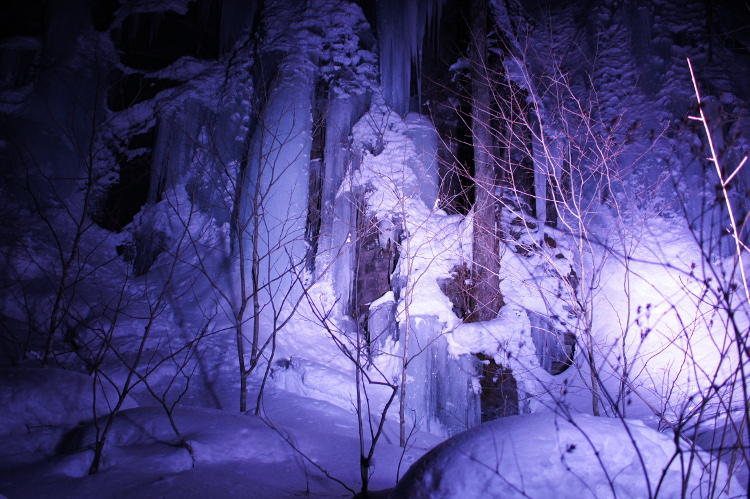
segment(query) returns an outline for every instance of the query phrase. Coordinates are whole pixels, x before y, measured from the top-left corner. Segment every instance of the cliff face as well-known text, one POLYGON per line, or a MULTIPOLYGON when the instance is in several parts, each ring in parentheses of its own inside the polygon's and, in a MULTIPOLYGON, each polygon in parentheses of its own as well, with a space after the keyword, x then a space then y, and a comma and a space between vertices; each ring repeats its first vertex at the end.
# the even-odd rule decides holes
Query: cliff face
MULTIPOLYGON (((663 402, 666 415, 704 386, 688 369, 670 370, 693 345, 715 344, 699 357, 708 373, 724 372, 728 351, 712 342, 726 314, 685 324, 687 315, 704 314, 716 297, 694 299, 710 271, 700 262, 723 262, 736 248, 726 232, 726 205, 706 157, 704 130, 686 118, 697 109, 685 58, 693 60, 705 98, 702 103, 726 177, 749 148, 747 10, 732 10, 712 2, 584 2, 554 6, 489 1, 485 24, 470 23, 477 6, 454 0, 412 2, 324 0, 93 2, 81 0, 64 4, 11 2, 4 6, 0 59, 0 154, 7 225, 2 229, 5 341, 3 364, 38 362, 76 369, 120 371, 136 362, 162 383, 189 364, 203 367, 188 393, 199 404, 252 408, 267 385, 277 386, 348 407, 363 392, 401 424, 448 435, 495 417, 534 411, 561 401, 599 414, 632 411, 642 416, 663 402), (198 353, 179 368, 157 361, 182 347, 198 353), (489 298, 477 285, 484 270, 494 278, 489 298), (486 42, 478 56, 475 40, 486 42)), ((748 214, 748 169, 734 176, 727 194, 739 222, 748 214)), ((737 272, 721 267, 720 277, 737 290, 737 272)))

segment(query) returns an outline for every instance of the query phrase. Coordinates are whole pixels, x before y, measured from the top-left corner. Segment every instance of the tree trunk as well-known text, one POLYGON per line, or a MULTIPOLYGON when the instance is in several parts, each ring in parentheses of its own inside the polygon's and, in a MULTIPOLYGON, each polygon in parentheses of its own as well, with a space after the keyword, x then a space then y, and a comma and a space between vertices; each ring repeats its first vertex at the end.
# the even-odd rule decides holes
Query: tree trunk
POLYGON ((487 0, 472 0, 471 43, 472 65, 472 89, 471 130, 474 153, 475 193, 473 228, 473 267, 472 271, 474 308, 471 318, 474 322, 494 319, 502 303, 502 298, 499 288, 499 240, 496 220, 499 207, 496 197, 497 176, 494 161, 500 157, 494 153, 495 149, 491 126, 491 91, 487 68, 487 0))

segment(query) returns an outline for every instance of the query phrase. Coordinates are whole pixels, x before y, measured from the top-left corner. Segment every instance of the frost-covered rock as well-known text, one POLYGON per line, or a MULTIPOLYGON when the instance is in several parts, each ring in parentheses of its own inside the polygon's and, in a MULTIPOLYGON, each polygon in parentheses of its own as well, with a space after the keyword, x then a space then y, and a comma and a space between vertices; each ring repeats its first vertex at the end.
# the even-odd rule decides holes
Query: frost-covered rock
MULTIPOLYGON (((569 420, 564 416, 548 413, 504 418, 490 422, 456 436, 440 444, 412 466, 393 492, 390 498, 507 498, 511 497, 556 498, 612 497, 631 498, 654 497, 658 493, 658 497, 683 497, 683 480, 687 497, 728 496, 722 490, 727 480, 726 470, 722 467, 704 471, 702 464, 707 455, 701 451, 690 452, 689 444, 682 444, 678 450, 672 436, 659 433, 638 421, 611 419, 579 414, 569 420)), ((733 480, 729 488, 729 497, 742 494, 733 480)))

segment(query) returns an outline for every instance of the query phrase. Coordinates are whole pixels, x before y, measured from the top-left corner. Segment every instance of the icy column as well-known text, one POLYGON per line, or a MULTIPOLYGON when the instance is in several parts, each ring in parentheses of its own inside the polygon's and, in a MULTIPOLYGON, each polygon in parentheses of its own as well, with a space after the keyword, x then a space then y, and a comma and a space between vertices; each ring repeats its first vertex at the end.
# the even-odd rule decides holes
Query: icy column
POLYGON ((243 184, 243 196, 240 216, 247 282, 252 282, 251 265, 257 263, 260 306, 262 310, 261 326, 264 331, 271 332, 274 325, 270 321, 284 321, 288 312, 283 308, 294 303, 301 293, 297 279, 303 268, 307 248, 305 236, 308 196, 309 166, 312 137, 312 103, 315 80, 315 67, 304 54, 294 53, 287 56, 280 66, 279 73, 250 144, 249 158, 243 184))
POLYGON ((333 277, 334 286, 339 292, 339 305, 345 309, 349 301, 349 292, 351 285, 353 250, 350 243, 354 235, 356 221, 352 209, 353 197, 346 189, 339 195, 347 170, 357 163, 357 158, 350 147, 349 140, 353 123, 360 117, 364 110, 367 99, 365 95, 335 95, 329 101, 325 122, 324 168, 321 199, 321 224, 315 269, 318 276, 329 271, 333 277))
POLYGON ((145 273, 168 244, 169 236, 159 229, 159 214, 156 210, 156 205, 173 189, 180 183, 185 181, 193 164, 193 157, 199 142, 200 130, 206 119, 207 112, 200 103, 188 100, 180 109, 167 113, 159 118, 156 139, 154 146, 146 208, 141 213, 141 223, 135 234, 136 250, 134 269, 137 275, 145 273))
POLYGON ((437 229, 446 215, 435 209, 438 193, 438 170, 437 159, 438 135, 432 123, 426 117, 411 113, 406 117, 404 134, 411 140, 415 153, 407 162, 418 181, 412 196, 421 200, 426 211, 416 210, 407 214, 406 235, 410 240, 401 244, 402 250, 412 252, 402 261, 401 272, 409 271, 406 290, 402 290, 402 322, 399 326, 399 334, 408 341, 407 351, 409 358, 408 379, 413 380, 406 389, 407 414, 416 418, 418 427, 436 434, 454 435, 480 423, 480 409, 479 394, 475 387, 477 370, 474 357, 469 355, 451 356, 446 337, 446 321, 454 317, 450 300, 443 295, 438 282, 439 276, 447 275, 460 258, 458 249, 443 242, 445 231, 437 229), (408 308, 410 314, 406 322, 404 314, 408 308))
MULTIPOLYGON (((436 158, 438 137, 433 125, 424 117, 412 114, 403 119, 381 102, 374 102, 368 115, 358 122, 353 131, 354 140, 365 150, 360 167, 351 177, 351 185, 341 187, 360 193, 366 204, 367 227, 373 228, 376 220, 380 242, 374 246, 384 249, 397 244, 397 267, 389 281, 391 289, 369 304, 367 327, 376 353, 395 332, 393 325, 396 319, 400 353, 407 369, 398 373, 403 382, 399 405, 404 402, 406 424, 416 423, 418 428, 440 434, 453 434, 479 423, 479 397, 474 388, 475 369, 473 356, 451 356, 446 338, 447 330, 457 322, 450 300, 441 292, 438 280, 447 277, 462 258, 460 217, 451 217, 436 208, 438 177, 436 158)), ((375 264, 364 272, 382 272, 375 264)), ((357 286, 370 285, 358 276, 357 286)), ((356 289, 357 293, 368 301, 372 298, 356 289)), ((368 263, 375 259, 366 257, 368 263)))
POLYGON ((566 370, 572 363, 576 340, 575 335, 561 328, 559 324, 549 317, 527 309, 526 313, 530 324, 531 336, 539 359, 539 363, 544 370, 553 375, 559 374, 566 370))
POLYGON ((369 340, 371 344, 371 351, 377 352, 381 352, 385 351, 389 340, 398 338, 397 326, 395 320, 396 305, 394 295, 392 291, 388 291, 382 296, 370 304, 367 321, 369 340))
POLYGON ((425 116, 415 113, 410 113, 405 120, 407 127, 405 133, 413 142, 417 155, 410 165, 419 179, 420 197, 427 207, 434 206, 438 196, 439 178, 438 167, 438 146, 439 136, 432 122, 425 116))
MULTIPOLYGON (((444 324, 435 316, 417 316, 410 318, 408 335, 409 341, 410 362, 408 369, 408 378, 415 380, 407 386, 407 422, 413 415, 418 428, 437 434, 453 435, 479 424, 480 420, 479 396, 474 387, 476 368, 474 358, 468 355, 450 356, 446 339, 442 332, 444 324)), ((401 334, 405 333, 403 324, 401 334)))

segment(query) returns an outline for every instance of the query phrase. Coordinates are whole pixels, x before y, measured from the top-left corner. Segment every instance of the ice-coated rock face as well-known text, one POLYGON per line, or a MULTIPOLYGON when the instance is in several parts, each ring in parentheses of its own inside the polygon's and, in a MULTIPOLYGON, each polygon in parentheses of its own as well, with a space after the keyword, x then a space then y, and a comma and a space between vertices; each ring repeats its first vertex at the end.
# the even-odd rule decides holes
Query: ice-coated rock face
MULTIPOLYGON (((658 488, 660 497, 686 497, 705 497, 714 486, 720 491, 727 482, 726 468, 720 467, 708 473, 702 468, 700 458, 707 456, 701 451, 695 451, 692 469, 682 472, 680 458, 672 459, 679 452, 689 452, 687 443, 678 450, 672 436, 656 432, 639 421, 613 419, 579 414, 571 417, 548 413, 501 418, 462 433, 437 446, 413 465, 400 481, 390 499, 453 498, 469 499, 474 498, 548 497, 579 499, 591 497, 612 497, 637 498, 653 496, 658 488)), ((731 495, 740 493, 740 488, 734 480, 727 484, 731 495)))

